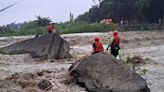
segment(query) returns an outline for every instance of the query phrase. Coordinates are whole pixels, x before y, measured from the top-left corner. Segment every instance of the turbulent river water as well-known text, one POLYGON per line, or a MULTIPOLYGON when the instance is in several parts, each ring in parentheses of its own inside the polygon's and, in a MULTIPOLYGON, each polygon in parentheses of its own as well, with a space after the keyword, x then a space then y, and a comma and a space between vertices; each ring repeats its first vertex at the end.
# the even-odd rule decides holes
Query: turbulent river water
MULTIPOLYGON (((67 72, 68 68, 72 64, 68 62, 74 62, 75 60, 76 59, 66 60, 61 60, 62 62, 59 61, 55 62, 51 62, 51 60, 39 62, 32 59, 30 55, 26 54, 18 55, 6 55, 0 54, 0 74, 1 76, 0 81, 0 85, 2 85, 1 82, 2 81, 6 78, 10 76, 15 73, 32 73, 44 70, 48 70, 54 72, 56 75, 55 79, 56 77, 57 79, 54 81, 58 81, 58 77, 57 75, 59 75, 67 72)), ((147 72, 143 75, 142 75, 147 81, 149 89, 150 87, 151 92, 164 92, 164 44, 161 45, 151 46, 142 46, 134 48, 132 48, 126 49, 128 48, 121 49, 120 53, 121 57, 128 57, 136 55, 141 57, 146 60, 146 64, 145 64, 138 66, 138 68, 147 70, 147 72)), ((78 44, 71 46, 71 50, 70 53, 74 55, 77 59, 86 55, 90 55, 92 47, 92 44, 86 44, 84 45, 78 44)), ((1 47, 26 39, 34 37, 35 36, 32 36, 28 37, 6 37, 0 38, 0 47, 1 47)), ((61 83, 60 85, 59 83, 60 89, 64 88, 67 89, 67 92, 85 92, 85 90, 81 88, 76 85, 68 86, 63 86, 65 85, 61 83)), ((96 33, 97 34, 90 34, 72 35, 67 36, 68 38, 74 36, 82 36, 86 35, 89 36, 98 35, 102 35, 104 34, 100 34, 96 33)), ((57 92, 55 88, 52 88, 51 92, 57 92)), ((7 90, 4 88, 0 87, 0 90, 4 89, 3 90, 2 92, 4 92, 7 90)), ((64 92, 66 91, 58 90, 60 92, 64 92)), ((108 45, 107 44, 103 46, 105 47, 108 45)), ((52 75, 50 78, 54 78, 52 75)), ((59 78, 61 78, 60 75, 59 78)))

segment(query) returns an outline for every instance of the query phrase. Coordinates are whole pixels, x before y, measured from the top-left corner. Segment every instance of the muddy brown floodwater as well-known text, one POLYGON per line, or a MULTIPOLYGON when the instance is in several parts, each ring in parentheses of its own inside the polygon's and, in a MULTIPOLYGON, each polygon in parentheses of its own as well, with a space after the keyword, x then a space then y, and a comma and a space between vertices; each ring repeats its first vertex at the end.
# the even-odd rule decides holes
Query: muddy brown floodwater
MULTIPOLYGON (((92 33, 72 34, 62 35, 62 37, 66 39, 70 44, 71 49, 70 52, 73 56, 73 58, 71 59, 53 60, 49 60, 33 59, 29 54, 13 55, 6 55, 0 54, 0 92, 44 92, 40 90, 39 90, 37 86, 38 81, 45 78, 50 80, 53 85, 53 86, 50 90, 45 92, 86 92, 84 88, 80 87, 70 80, 70 78, 67 73, 68 69, 72 63, 86 55, 90 55, 92 48, 92 43, 95 37, 99 36, 104 45, 104 48, 106 48, 109 38, 110 37, 112 33, 110 32, 108 33, 92 33)), ((146 31, 142 32, 120 32, 121 42, 121 48, 120 55, 119 59, 124 60, 128 57, 139 56, 143 58, 146 63, 145 64, 141 64, 137 66, 138 70, 136 70, 136 72, 146 79, 151 92, 164 92, 164 32, 160 31, 146 31), (143 70, 147 70, 146 71, 143 75, 143 70)), ((1 37, 0 40, 0 47, 3 47, 16 42, 35 37, 33 36, 20 36, 18 37, 1 37)))

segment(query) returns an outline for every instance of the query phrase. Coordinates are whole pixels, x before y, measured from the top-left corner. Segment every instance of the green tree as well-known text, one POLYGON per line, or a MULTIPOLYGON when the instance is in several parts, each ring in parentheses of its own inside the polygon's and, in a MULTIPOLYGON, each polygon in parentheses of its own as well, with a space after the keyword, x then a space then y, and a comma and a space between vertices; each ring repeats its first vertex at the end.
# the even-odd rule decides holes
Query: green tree
POLYGON ((35 20, 36 24, 36 25, 41 26, 46 26, 52 21, 48 18, 44 18, 40 16, 37 16, 37 20, 35 20))
POLYGON ((98 6, 93 6, 90 10, 83 15, 78 16, 76 20, 77 21, 84 21, 82 20, 89 22, 98 22, 100 19, 99 13, 99 9, 98 6))
POLYGON ((100 4, 100 14, 101 16, 102 14, 101 19, 106 18, 112 18, 115 22, 119 22, 121 20, 129 20, 131 19, 131 15, 133 12, 133 5, 135 2, 135 0, 103 0, 100 4))
POLYGON ((73 22, 74 21, 74 17, 72 13, 70 11, 70 22, 73 22))
MULTIPOLYGON (((105 18, 111 18, 115 21, 113 22, 121 22, 119 21, 124 20, 133 21, 131 22, 137 21, 141 23, 144 22, 152 23, 156 23, 161 19, 163 19, 164 15, 164 0, 100 0, 100 2, 98 6, 98 8, 93 7, 87 12, 83 15, 79 15, 81 16, 77 17, 77 20, 91 22, 99 21, 105 18), (94 13, 93 11, 94 9, 94 13)), ((94 1, 96 0, 92 0, 94 1)))

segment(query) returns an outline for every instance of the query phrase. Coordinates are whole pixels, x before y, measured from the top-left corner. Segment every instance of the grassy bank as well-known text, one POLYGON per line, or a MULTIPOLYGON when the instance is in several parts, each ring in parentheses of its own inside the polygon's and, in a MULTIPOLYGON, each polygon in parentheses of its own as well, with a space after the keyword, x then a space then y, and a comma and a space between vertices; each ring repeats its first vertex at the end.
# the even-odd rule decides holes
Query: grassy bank
POLYGON ((164 24, 125 24, 123 25, 118 25, 117 28, 118 29, 121 31, 139 31, 152 30, 164 30, 164 24))
POLYGON ((57 25, 57 28, 60 33, 68 34, 71 33, 75 33, 90 32, 104 32, 111 31, 115 29, 115 26, 113 24, 109 25, 94 23, 92 24, 81 22, 77 23, 75 23, 61 24, 57 25))
MULTIPOLYGON (((121 25, 111 24, 105 25, 107 24, 92 23, 78 22, 74 22, 72 23, 66 23, 56 24, 56 28, 59 33, 62 34, 76 33, 91 32, 103 32, 114 31, 112 30, 116 29, 120 31, 136 31, 153 30, 163 30, 164 28, 164 24, 127 24, 121 25)), ((0 36, 14 36, 31 35, 37 35, 35 34, 42 35, 47 34, 47 26, 39 26, 33 25, 27 24, 29 25, 25 25, 23 26, 18 30, 11 31, 13 30, 11 29, 7 31, 2 31, 0 32, 0 36)))
MULTIPOLYGON (((79 22, 72 22, 74 23, 69 23, 57 24, 55 25, 58 32, 62 34, 76 33, 89 32, 103 32, 110 31, 115 29, 115 26, 113 24, 109 25, 95 23, 89 24, 91 23, 79 22)), ((15 36, 30 35, 37 35, 35 34, 42 35, 47 34, 47 26, 38 26, 31 24, 31 25, 30 24, 22 26, 19 30, 14 30, 14 31, 11 29, 7 31, 2 31, 0 32, 0 36, 15 36)))

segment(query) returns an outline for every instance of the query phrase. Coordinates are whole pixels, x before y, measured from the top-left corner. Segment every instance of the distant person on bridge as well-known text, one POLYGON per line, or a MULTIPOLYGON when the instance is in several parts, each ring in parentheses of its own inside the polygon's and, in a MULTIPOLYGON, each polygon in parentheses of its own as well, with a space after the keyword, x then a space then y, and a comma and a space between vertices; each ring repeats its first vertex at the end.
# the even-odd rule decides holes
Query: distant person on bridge
POLYGON ((56 23, 52 23, 48 25, 48 33, 56 33, 55 24, 56 23))
POLYGON ((110 39, 109 44, 106 50, 108 50, 110 46, 111 52, 111 54, 115 56, 116 58, 119 53, 120 45, 120 38, 118 34, 119 34, 116 30, 115 32, 114 30, 113 35, 110 39))
POLYGON ((103 52, 104 50, 103 45, 100 41, 100 38, 98 37, 96 37, 94 42, 93 45, 92 54, 99 53, 99 52, 103 52))

